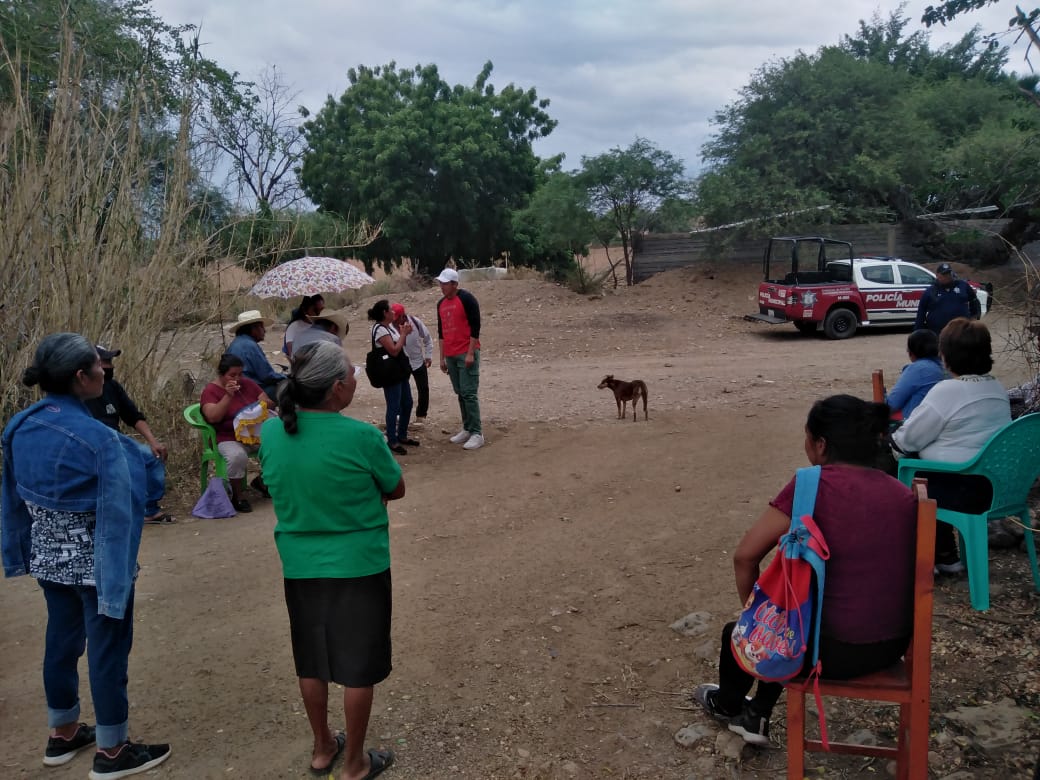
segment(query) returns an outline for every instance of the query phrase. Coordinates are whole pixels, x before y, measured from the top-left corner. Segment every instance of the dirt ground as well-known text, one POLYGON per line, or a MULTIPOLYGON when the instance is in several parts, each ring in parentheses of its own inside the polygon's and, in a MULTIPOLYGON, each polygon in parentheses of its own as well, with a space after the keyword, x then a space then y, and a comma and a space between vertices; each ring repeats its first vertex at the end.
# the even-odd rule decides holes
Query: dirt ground
MULTIPOLYGON (((487 446, 472 453, 446 441, 458 428, 458 410, 446 376, 433 372, 431 415, 415 432, 423 444, 402 457, 408 496, 390 505, 394 590, 394 672, 377 690, 368 743, 394 749, 398 764, 384 776, 398 780, 426 778, 773 778, 785 767, 783 703, 774 714, 773 748, 727 755, 725 739, 711 737, 682 748, 673 737, 685 725, 711 726, 686 698, 696 684, 714 679, 718 631, 738 608, 729 556, 737 539, 804 460, 802 426, 812 400, 841 391, 869 397, 871 368, 881 367, 894 379, 904 361, 906 331, 866 332, 847 342, 829 341, 741 320, 754 306, 757 272, 698 268, 664 274, 635 287, 590 298, 535 279, 473 283, 483 311, 481 399, 487 446), (607 373, 648 382, 650 421, 618 421, 611 393, 595 386, 607 373), (669 626, 692 611, 708 613, 708 632, 691 639, 669 626)), ((178 525, 145 528, 137 595, 135 647, 130 662, 131 736, 173 743, 173 757, 149 776, 166 779, 306 777, 311 741, 293 672, 270 502, 253 496, 256 512, 225 520, 194 520, 188 506, 172 506, 178 525)), ((1031 591, 1024 552, 994 551, 993 609, 983 615, 970 610, 964 581, 944 579, 937 590, 932 716, 934 777, 1024 777, 1040 743, 1037 655, 1039 598, 1031 591), (1004 695, 1032 714, 1023 739, 999 752, 983 752, 943 714, 958 706, 984 704, 1004 695)), ((26 576, 1 583, 0 690, 1 775, 6 778, 84 777, 90 766, 86 755, 57 770, 41 767, 46 724, 40 673, 45 612, 37 586, 26 576)), ((813 776, 884 777, 882 762, 810 757, 813 776)), ((889 735, 894 716, 872 707, 841 718, 830 712, 832 735, 878 724, 889 735)), ((377 424, 384 408, 381 394, 364 384, 347 413, 377 424)), ((437 292, 433 289, 399 296, 410 311, 432 325, 437 292)), ((363 359, 368 332, 360 309, 346 344, 352 358, 363 359)), ((1011 354, 1000 354, 996 373, 1007 383, 1023 379, 1027 368, 1011 354)), ((998 345, 1015 324, 997 310, 988 319, 998 345)), ((93 718, 83 663, 84 719, 93 718)), ((265 346, 275 350, 281 332, 273 330, 265 346)), ((333 723, 343 720, 334 697, 333 723)))

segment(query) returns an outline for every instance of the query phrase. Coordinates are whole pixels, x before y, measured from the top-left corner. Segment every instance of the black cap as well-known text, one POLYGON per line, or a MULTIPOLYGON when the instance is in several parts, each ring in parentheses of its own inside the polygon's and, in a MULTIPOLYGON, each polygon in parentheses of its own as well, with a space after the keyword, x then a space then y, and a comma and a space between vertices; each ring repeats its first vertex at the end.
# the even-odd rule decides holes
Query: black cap
POLYGON ((944 262, 939 265, 936 271, 937 274, 949 275, 953 273, 953 270, 949 263, 944 262))
POLYGON ((96 350, 101 360, 109 361, 121 354, 121 350, 111 350, 101 345, 95 345, 96 350))

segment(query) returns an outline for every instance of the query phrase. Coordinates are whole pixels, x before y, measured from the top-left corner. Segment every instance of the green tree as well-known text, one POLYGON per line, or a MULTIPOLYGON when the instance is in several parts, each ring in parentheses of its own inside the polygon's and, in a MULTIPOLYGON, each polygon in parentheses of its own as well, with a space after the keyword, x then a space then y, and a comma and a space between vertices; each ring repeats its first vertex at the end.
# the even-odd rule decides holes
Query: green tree
MULTIPOLYGON (((1031 71, 1035 71, 1029 56, 1032 49, 1040 49, 1040 7, 1027 12, 1016 4, 1014 16, 1008 20, 1008 30, 1020 30, 1016 41, 1025 36, 1028 42, 1024 57, 1031 71)), ((921 21, 929 27, 935 24, 944 24, 960 15, 996 3, 1000 0, 949 0, 937 6, 928 6, 921 21)), ((1040 93, 1037 88, 1037 79, 1032 77, 1020 80, 1018 85, 1021 93, 1029 98, 1035 106, 1040 107, 1040 93)), ((984 38, 992 47, 996 47, 999 33, 992 33, 984 38)))
POLYGON ((28 114, 26 125, 46 141, 57 116, 69 123, 68 112, 80 112, 85 125, 94 122, 106 126, 108 157, 99 162, 103 169, 118 168, 126 154, 141 155, 150 160, 140 180, 112 177, 112 189, 94 216, 96 234, 103 237, 115 203, 124 195, 137 204, 138 228, 146 236, 156 235, 176 192, 180 204, 193 203, 185 220, 177 220, 181 239, 188 233, 199 233, 220 209, 213 206, 218 201, 201 174, 191 146, 195 121, 202 107, 236 94, 236 77, 199 53, 198 41, 190 26, 173 27, 154 14, 144 0, 0 0, 0 106, 17 106, 28 114), (116 186, 131 186, 130 193, 117 192, 116 186))
MULTIPOLYGON (((918 226, 941 257, 947 256, 934 221, 917 219, 923 214, 994 205, 1008 212, 1021 198, 1034 198, 1037 186, 1029 171, 1040 164, 1040 123, 1010 77, 1000 72, 1007 52, 987 48, 976 31, 949 47, 930 50, 925 32, 903 38, 907 21, 898 11, 885 21, 861 22, 859 34, 839 44, 764 66, 756 72, 738 100, 715 115, 718 131, 703 149, 708 169, 697 184, 699 209, 711 225, 772 216, 778 222, 846 221, 902 219, 918 226), (1015 152, 987 171, 980 162, 992 159, 995 146, 1015 152)), ((958 250, 966 260, 976 248, 963 243, 958 250)))
POLYGON ((56 99, 66 91, 60 82, 61 58, 55 54, 64 50, 84 76, 76 91, 82 109, 112 110, 133 100, 140 121, 166 126, 179 114, 186 92, 211 95, 230 88, 235 82, 234 76, 200 54, 192 25, 171 26, 151 11, 150 0, 0 0, 0 97, 0 102, 12 103, 15 89, 20 91, 45 131, 56 99))
POLYGON ((634 234, 646 228, 647 216, 654 213, 666 199, 680 197, 689 191, 689 182, 684 178, 683 163, 669 152, 660 149, 650 141, 637 137, 627 149, 616 147, 605 153, 594 157, 583 156, 581 169, 577 176, 578 183, 587 193, 591 211, 611 225, 622 244, 626 284, 633 284, 632 263, 632 246, 634 234))
POLYGON ((958 41, 937 51, 930 49, 928 33, 920 30, 906 35, 909 20, 900 9, 885 18, 876 12, 869 23, 860 19, 857 36, 843 36, 839 48, 857 59, 888 65, 929 81, 936 81, 948 78, 979 78, 995 82, 1005 79, 1002 69, 1006 62, 1007 49, 990 45, 977 29, 970 31, 958 41))
POLYGON ((513 211, 524 206, 538 183, 538 163, 531 142, 550 133, 557 123, 545 112, 549 102, 538 98, 535 90, 508 86, 498 93, 489 81, 493 66, 488 61, 471 86, 447 85, 433 65, 398 70, 394 63, 375 68, 361 67, 349 71, 350 86, 337 101, 330 97, 320 111, 302 127, 308 146, 302 161, 300 181, 306 195, 323 210, 381 225, 382 235, 360 254, 369 267, 378 260, 386 269, 408 257, 424 272, 438 267, 450 258, 490 260, 510 245, 513 211))
POLYGON ((648 229, 652 232, 662 233, 683 232, 692 230, 696 227, 698 215, 696 203, 693 199, 681 197, 665 198, 656 210, 645 218, 648 229))
MULTIPOLYGON (((927 7, 921 21, 929 27, 935 24, 944 24, 958 16, 999 2, 999 0, 948 0, 938 5, 927 7)), ((1040 23, 1040 7, 1027 12, 1016 4, 1014 16, 1008 20, 1008 30, 1019 29, 1029 42, 1025 55, 1027 63, 1030 50, 1034 48, 1040 48, 1040 33, 1037 28, 1040 23)), ((990 36, 990 40, 995 40, 996 32, 990 36)))
POLYGON ((576 262, 588 255, 590 243, 594 236, 594 217, 588 207, 587 194, 577 183, 575 175, 559 170, 559 159, 554 159, 549 165, 554 169, 547 173, 526 207, 515 212, 513 218, 513 236, 510 260, 515 264, 550 270, 558 277, 573 269, 576 262))

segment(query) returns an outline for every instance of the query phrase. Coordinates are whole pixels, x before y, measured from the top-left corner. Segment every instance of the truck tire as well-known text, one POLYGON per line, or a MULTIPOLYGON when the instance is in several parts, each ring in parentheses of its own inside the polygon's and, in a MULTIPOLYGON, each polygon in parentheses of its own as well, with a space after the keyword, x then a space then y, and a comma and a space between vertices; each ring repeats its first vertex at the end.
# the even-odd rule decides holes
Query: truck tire
POLYGON ((795 326, 800 333, 804 335, 813 335, 817 330, 817 323, 803 320, 803 321, 794 321, 795 326))
POLYGON ((837 340, 850 338, 855 334, 858 323, 857 318, 854 312, 845 308, 838 308, 829 312, 824 322, 824 331, 827 338, 837 340))

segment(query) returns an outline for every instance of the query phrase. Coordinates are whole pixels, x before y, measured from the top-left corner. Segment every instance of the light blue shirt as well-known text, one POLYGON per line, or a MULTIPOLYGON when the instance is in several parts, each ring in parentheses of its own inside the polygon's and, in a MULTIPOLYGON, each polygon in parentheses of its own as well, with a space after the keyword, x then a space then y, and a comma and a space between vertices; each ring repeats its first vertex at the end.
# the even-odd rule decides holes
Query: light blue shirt
POLYGON ((236 336, 228 347, 227 352, 240 358, 243 362, 243 374, 259 384, 266 392, 286 377, 281 373, 275 370, 259 345, 248 333, 243 333, 236 336))
POLYGON ((893 411, 902 411, 904 420, 910 416, 934 385, 946 378, 945 371, 939 359, 931 357, 919 359, 906 365, 896 383, 886 396, 886 401, 893 411))

